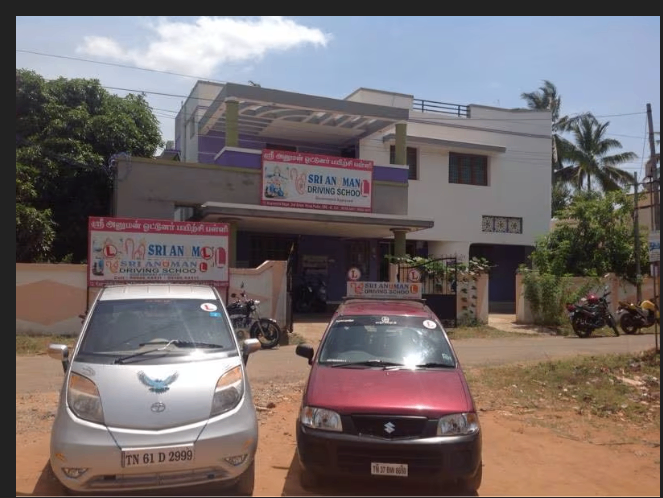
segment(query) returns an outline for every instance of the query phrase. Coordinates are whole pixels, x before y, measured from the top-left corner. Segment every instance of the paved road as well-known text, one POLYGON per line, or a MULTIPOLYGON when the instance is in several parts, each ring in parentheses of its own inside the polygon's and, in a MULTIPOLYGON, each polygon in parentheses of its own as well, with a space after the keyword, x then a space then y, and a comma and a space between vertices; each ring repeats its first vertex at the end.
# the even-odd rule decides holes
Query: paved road
MULTIPOLYGON (((479 366, 496 365, 516 362, 555 359, 580 354, 600 354, 637 352, 654 347, 654 338, 651 334, 638 336, 598 337, 583 339, 572 337, 531 337, 500 339, 468 339, 453 341, 454 346, 463 366, 479 366)), ((295 346, 285 346, 274 350, 262 350, 251 356, 248 365, 248 374, 252 383, 281 382, 294 382, 305 379, 309 368, 306 359, 295 356, 295 346)), ((16 358, 16 393, 55 391, 61 387, 63 376, 61 364, 45 355, 16 358)))

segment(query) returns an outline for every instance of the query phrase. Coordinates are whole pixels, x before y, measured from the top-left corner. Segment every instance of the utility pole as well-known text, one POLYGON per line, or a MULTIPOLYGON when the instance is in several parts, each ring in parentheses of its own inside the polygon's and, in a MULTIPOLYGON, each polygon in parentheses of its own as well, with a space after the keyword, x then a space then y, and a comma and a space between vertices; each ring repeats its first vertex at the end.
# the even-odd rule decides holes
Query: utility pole
POLYGON ((634 203, 635 207, 634 214, 634 235, 636 275, 636 300, 638 304, 642 301, 641 262, 640 256, 641 254, 640 233, 639 226, 639 200, 638 191, 639 187, 638 180, 638 173, 634 172, 634 203))
MULTIPOLYGON (((660 180, 657 176, 656 165, 656 155, 652 113, 651 104, 647 102, 647 118, 649 135, 650 157, 647 167, 647 173, 646 175, 649 179, 649 201, 651 213, 652 230, 660 231, 659 193, 660 185, 660 180)), ((653 287, 653 295, 655 303, 659 305, 658 301, 660 300, 657 282, 660 272, 660 261, 650 262, 650 267, 652 275, 653 287)), ((658 322, 655 320, 654 325, 655 347, 657 352, 660 352, 658 322)))

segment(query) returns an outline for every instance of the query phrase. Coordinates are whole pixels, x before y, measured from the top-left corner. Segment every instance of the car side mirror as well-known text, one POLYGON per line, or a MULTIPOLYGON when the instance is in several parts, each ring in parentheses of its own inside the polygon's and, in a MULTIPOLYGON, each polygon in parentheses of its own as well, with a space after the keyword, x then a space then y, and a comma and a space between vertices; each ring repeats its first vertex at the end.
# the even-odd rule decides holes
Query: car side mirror
POLYGON ((69 365, 69 346, 62 344, 49 344, 47 354, 52 358, 58 360, 62 362, 63 369, 66 373, 69 365))
POLYGON ((314 355, 314 351, 313 347, 307 344, 299 344, 296 348, 296 354, 307 359, 310 366, 314 355))
POLYGON ((248 359, 251 354, 261 349, 261 344, 259 340, 254 338, 245 339, 242 343, 242 357, 245 364, 248 362, 248 359))

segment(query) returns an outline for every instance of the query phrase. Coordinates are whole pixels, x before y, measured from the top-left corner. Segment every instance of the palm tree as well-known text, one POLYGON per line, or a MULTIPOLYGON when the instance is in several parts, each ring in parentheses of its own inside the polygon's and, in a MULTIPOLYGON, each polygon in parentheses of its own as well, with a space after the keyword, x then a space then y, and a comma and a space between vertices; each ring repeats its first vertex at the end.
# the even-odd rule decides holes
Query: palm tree
POLYGON ((566 153, 573 146, 565 139, 560 134, 569 130, 571 126, 578 118, 574 117, 564 116, 560 117, 561 109, 561 96, 558 92, 556 86, 548 80, 543 80, 543 85, 537 90, 533 92, 521 93, 521 98, 525 100, 529 109, 538 110, 547 110, 551 111, 552 117, 552 172, 560 170, 563 166, 564 157, 566 153))
POLYGON ((570 143, 571 147, 565 151, 565 160, 569 165, 555 172, 555 177, 566 183, 570 183, 580 191, 585 185, 588 191, 592 191, 592 184, 596 184, 604 191, 618 190, 627 185, 632 185, 635 176, 617 166, 636 159, 637 155, 632 152, 624 152, 608 155, 617 149, 621 149, 622 145, 618 140, 611 138, 606 138, 606 132, 609 122, 601 123, 591 114, 585 114, 571 124, 569 130, 574 139, 575 143, 570 143))

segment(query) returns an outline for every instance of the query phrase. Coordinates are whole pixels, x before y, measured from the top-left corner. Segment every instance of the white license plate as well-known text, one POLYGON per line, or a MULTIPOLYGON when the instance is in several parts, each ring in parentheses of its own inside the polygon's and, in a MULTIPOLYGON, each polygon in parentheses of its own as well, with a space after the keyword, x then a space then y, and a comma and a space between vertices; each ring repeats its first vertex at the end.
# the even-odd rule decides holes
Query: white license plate
POLYGON ((186 464, 194 461, 195 456, 193 444, 169 447, 145 448, 126 450, 122 451, 121 461, 122 467, 128 468, 152 466, 180 464, 186 464))
POLYGON ((407 477, 408 475, 408 464, 397 464, 387 463, 371 462, 371 475, 377 475, 390 476, 407 477))

